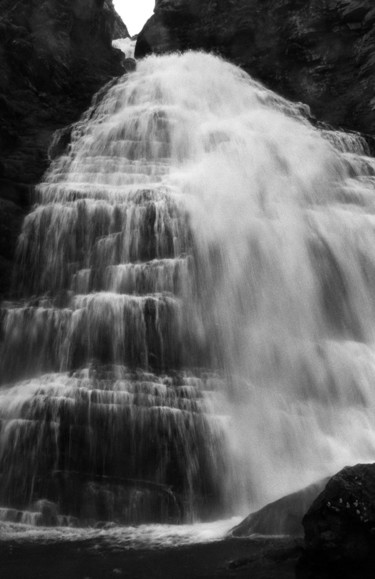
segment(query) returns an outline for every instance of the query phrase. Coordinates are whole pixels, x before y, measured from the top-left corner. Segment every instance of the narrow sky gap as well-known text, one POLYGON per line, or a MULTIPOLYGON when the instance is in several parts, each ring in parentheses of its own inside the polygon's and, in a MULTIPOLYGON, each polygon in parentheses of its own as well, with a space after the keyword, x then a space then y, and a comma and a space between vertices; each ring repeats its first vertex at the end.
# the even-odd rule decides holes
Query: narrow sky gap
POLYGON ((140 32, 143 26, 153 12, 155 4, 155 0, 114 0, 115 9, 122 18, 128 29, 130 35, 134 35, 140 32))

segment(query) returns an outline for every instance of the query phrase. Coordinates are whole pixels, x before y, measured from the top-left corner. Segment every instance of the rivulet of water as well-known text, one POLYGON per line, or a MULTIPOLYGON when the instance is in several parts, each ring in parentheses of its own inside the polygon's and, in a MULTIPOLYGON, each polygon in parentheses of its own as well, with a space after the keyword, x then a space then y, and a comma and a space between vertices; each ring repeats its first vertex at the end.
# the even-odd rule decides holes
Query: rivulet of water
POLYGON ((375 165, 364 139, 354 133, 317 129, 308 122, 308 108, 279 97, 232 65, 212 55, 191 52, 143 59, 136 70, 97 95, 92 107, 72 129, 71 145, 53 164, 37 191, 37 204, 25 220, 18 247, 17 300, 2 307, 0 418, 0 498, 11 520, 22 520, 25 509, 61 522, 61 516, 84 521, 166 522, 217 516, 255 508, 337 471, 343 465, 375 460, 374 392, 375 368, 375 165))

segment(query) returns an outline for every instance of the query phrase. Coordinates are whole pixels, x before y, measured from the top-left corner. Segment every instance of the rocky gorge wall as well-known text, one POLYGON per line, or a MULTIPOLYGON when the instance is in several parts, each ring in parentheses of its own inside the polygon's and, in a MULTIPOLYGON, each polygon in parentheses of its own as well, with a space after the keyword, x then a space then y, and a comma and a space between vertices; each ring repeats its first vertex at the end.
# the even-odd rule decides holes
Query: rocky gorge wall
POLYGON ((333 125, 369 133, 375 133, 375 7, 372 0, 249 0, 157 0, 155 13, 147 23, 139 36, 136 49, 136 57, 141 57, 151 52, 160 54, 176 50, 201 49, 216 52, 238 65, 272 89, 291 99, 307 103, 316 117, 333 125))
POLYGON ((123 54, 112 47, 112 39, 129 36, 127 29, 115 11, 111 0, 1 0, 0 5, 0 297, 9 291, 15 245, 25 211, 30 203, 33 185, 39 181, 48 164, 48 150, 54 131, 77 120, 88 106, 93 95, 112 78, 123 73, 123 54))

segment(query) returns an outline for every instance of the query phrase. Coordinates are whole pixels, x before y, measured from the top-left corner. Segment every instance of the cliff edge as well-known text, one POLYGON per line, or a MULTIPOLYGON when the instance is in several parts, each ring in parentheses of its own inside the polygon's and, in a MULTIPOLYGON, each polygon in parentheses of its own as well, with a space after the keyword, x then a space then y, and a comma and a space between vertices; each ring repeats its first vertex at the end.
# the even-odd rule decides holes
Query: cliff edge
POLYGON ((333 125, 375 134, 375 10, 373 0, 312 0, 308 2, 301 0, 157 0, 154 13, 139 35, 136 50, 136 58, 151 53, 160 54, 177 50, 200 49, 217 53, 241 67, 270 88, 293 100, 307 103, 316 117, 333 125))

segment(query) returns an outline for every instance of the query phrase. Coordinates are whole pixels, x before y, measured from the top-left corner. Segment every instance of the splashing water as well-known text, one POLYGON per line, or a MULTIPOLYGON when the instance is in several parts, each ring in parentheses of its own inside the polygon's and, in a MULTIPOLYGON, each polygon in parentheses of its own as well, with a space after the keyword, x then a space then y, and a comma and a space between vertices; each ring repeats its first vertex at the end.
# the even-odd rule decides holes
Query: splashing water
POLYGON ((122 51, 125 55, 126 58, 134 58, 135 47, 136 41, 131 39, 132 38, 121 38, 114 40, 112 43, 113 47, 118 49, 122 51))
POLYGON ((1 534, 2 542, 11 541, 49 545, 61 542, 65 543, 81 541, 89 541, 93 543, 91 548, 96 550, 101 547, 108 546, 114 551, 118 550, 122 552, 127 549, 160 549, 173 548, 195 544, 205 544, 223 540, 232 527, 239 523, 240 519, 235 517, 230 519, 211 522, 180 525, 144 525, 123 527, 115 526, 105 529, 94 529, 65 527, 53 528, 32 528, 25 524, 8 524, 2 528, 0 523, 0 531, 6 531, 1 534))
POLYGON ((219 58, 201 52, 143 59, 135 71, 101 93, 81 121, 73 128, 70 149, 54 163, 38 191, 38 205, 26 219, 19 242, 18 303, 4 304, 1 370, 6 387, 0 392, 2 501, 22 509, 37 498, 52 497, 69 512, 84 519, 169 520, 178 513, 192 517, 254 508, 337 471, 341 466, 375 459, 374 399, 375 259, 375 164, 362 137, 314 128, 308 121, 305 107, 286 101, 219 58), (71 477, 81 480, 82 511, 73 506, 71 477), (128 505, 121 519, 117 511, 124 502, 128 505), (54 482, 40 484, 54 473, 54 482))

